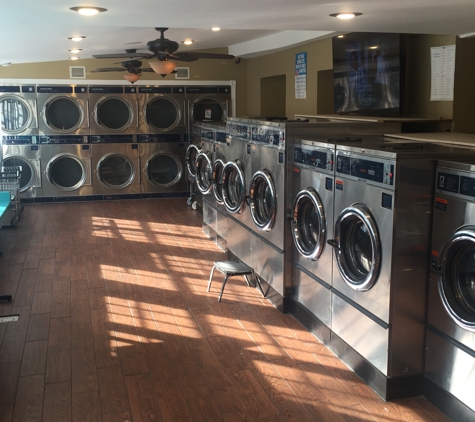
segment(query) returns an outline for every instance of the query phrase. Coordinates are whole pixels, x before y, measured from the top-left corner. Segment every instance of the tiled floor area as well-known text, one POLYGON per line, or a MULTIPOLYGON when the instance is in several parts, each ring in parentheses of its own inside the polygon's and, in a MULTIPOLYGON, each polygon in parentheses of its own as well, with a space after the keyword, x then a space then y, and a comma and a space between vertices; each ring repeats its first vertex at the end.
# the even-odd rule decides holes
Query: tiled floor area
POLYGON ((447 421, 446 417, 422 397, 385 403, 290 315, 282 315, 253 288, 248 288, 242 278, 230 278, 221 303, 217 302, 220 274, 216 274, 211 293, 205 292, 212 263, 226 257, 201 231, 201 216, 186 205, 186 199, 155 200, 27 205, 17 228, 0 230, 0 294, 13 293, 13 304, 0 306, 0 315, 19 313, 19 321, 0 325, 0 421, 102 421, 106 422, 121 421, 336 421, 447 421))

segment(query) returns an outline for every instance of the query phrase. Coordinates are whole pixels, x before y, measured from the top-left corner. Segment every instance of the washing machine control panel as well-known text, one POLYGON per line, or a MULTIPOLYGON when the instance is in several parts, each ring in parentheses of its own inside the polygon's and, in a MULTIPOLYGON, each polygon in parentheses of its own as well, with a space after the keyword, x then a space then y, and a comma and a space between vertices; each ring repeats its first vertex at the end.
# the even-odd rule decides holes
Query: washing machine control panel
POLYGON ((395 164, 394 160, 387 159, 376 157, 370 157, 357 154, 353 154, 342 151, 337 151, 335 174, 366 182, 375 185, 387 188, 394 189, 395 169, 395 164))
POLYGON ((452 196, 471 201, 475 201, 475 173, 459 170, 437 167, 436 192, 443 193, 452 196))
POLYGON ((244 124, 238 124, 228 123, 226 127, 227 132, 229 137, 238 139, 251 140, 252 130, 251 126, 244 124))
POLYGON ((296 145, 294 148, 294 163, 302 165, 315 169, 327 170, 333 172, 334 167, 334 154, 333 149, 312 148, 296 145))
POLYGON ((255 142, 261 144, 265 144, 276 147, 280 149, 285 149, 285 133, 284 129, 267 126, 252 126, 252 132, 251 139, 255 142))
POLYGON ((3 138, 3 144, 6 145, 29 145, 38 144, 39 142, 39 137, 37 136, 30 136, 10 135, 4 135, 3 138))
POLYGON ((78 144, 90 144, 90 136, 86 135, 40 135, 39 138, 40 144, 67 144, 71 145, 78 144))

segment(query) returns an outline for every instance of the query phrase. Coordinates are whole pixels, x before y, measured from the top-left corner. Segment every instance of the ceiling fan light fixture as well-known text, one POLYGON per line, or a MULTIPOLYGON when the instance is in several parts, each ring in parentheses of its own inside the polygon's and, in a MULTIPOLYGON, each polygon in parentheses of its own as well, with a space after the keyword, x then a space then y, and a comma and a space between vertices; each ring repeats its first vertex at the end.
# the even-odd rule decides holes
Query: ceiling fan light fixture
POLYGON ((107 11, 107 9, 103 8, 96 7, 90 6, 80 6, 76 7, 72 7, 69 9, 77 12, 82 15, 87 16, 92 16, 98 14, 98 13, 107 11))
POLYGON ((339 18, 337 19, 347 20, 355 18, 356 16, 360 16, 363 14, 361 13, 353 12, 349 12, 347 13, 334 13, 329 15, 329 16, 339 18))
POLYGON ((87 37, 85 36, 75 36, 67 38, 72 41, 77 42, 81 41, 85 38, 87 37))
POLYGON ((176 63, 172 61, 166 60, 168 61, 160 61, 156 60, 158 61, 153 61, 149 62, 150 67, 152 68, 154 72, 163 76, 165 76, 168 74, 172 73, 175 69, 176 67, 176 63))
POLYGON ((126 80, 132 84, 140 79, 142 75, 141 73, 139 74, 128 73, 128 74, 123 75, 125 80, 126 80))

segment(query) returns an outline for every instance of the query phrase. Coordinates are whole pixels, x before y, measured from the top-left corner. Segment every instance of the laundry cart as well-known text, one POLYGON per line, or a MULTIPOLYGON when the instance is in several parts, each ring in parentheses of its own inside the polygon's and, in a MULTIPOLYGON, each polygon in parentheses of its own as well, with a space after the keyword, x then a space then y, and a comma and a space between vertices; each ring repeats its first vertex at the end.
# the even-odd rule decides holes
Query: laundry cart
POLYGON ((20 192, 21 166, 3 167, 3 165, 0 169, 0 191, 6 191, 10 193, 13 215, 13 216, 10 222, 11 226, 15 226, 18 222, 22 212, 23 206, 20 202, 20 192))

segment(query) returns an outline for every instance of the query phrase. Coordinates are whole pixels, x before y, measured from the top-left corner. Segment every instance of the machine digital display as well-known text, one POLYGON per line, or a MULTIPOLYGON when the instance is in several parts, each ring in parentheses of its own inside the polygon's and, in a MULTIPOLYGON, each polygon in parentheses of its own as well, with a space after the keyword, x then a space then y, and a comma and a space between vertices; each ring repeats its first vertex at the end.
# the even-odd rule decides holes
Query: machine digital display
POLYGON ((331 169, 327 167, 333 160, 333 155, 323 151, 314 150, 306 149, 295 147, 294 152, 294 162, 304 164, 317 168, 326 169, 331 169))
POLYGON ((360 159, 353 159, 351 162, 351 175, 360 178, 377 182, 383 183, 384 179, 384 164, 380 162, 373 161, 360 159))

